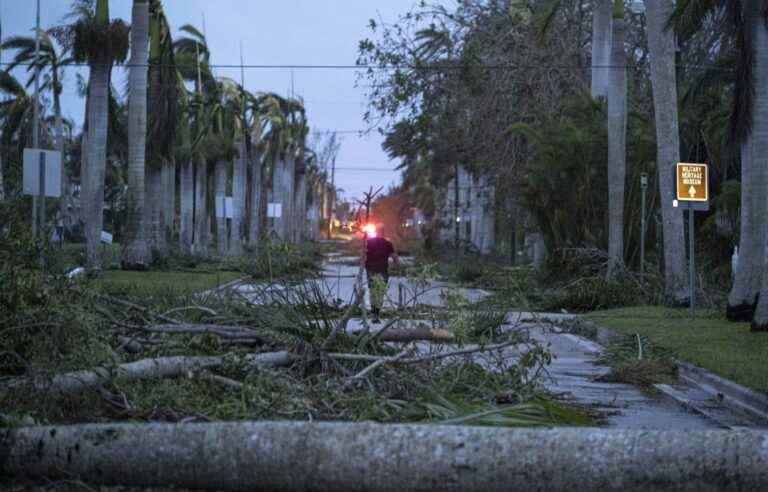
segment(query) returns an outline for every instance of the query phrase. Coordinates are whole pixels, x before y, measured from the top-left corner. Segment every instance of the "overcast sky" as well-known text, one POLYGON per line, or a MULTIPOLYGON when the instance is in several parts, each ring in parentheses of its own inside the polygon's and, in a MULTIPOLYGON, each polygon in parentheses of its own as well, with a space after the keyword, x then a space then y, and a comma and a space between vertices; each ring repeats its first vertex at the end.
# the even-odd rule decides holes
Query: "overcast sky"
MULTIPOLYGON (((245 65, 353 65, 356 59, 358 42, 369 35, 368 20, 380 17, 388 22, 412 8, 414 0, 162 0, 166 13, 174 31, 187 22, 201 29, 204 17, 212 64, 233 65, 240 63, 239 46, 243 42, 245 65)), ((364 89, 355 87, 355 71, 347 69, 294 69, 293 76, 295 94, 305 99, 311 129, 345 131, 366 129, 362 117, 365 107, 364 89)), ((354 133, 345 133, 337 165, 337 185, 344 189, 347 197, 357 197, 371 186, 388 186, 399 182, 399 173, 380 169, 391 169, 395 166, 381 149, 381 138, 376 132, 361 137, 354 133)), ((3 38, 14 35, 30 35, 35 21, 35 0, 1 0, 3 38)), ((247 68, 245 72, 245 85, 249 91, 272 91, 287 95, 291 86, 291 70, 247 68)), ((82 125, 85 101, 76 95, 75 70, 69 69, 65 82, 63 108, 65 115, 82 125)), ((43 29, 61 23, 71 4, 70 0, 41 0, 41 21, 43 29)), ((111 16, 130 21, 132 0, 110 0, 111 16)), ((215 74, 240 79, 240 69, 217 68, 215 74)), ((115 84, 120 89, 124 88, 127 71, 121 68, 115 71, 115 84)), ((3 60, 7 61, 12 53, 3 53, 3 60)))

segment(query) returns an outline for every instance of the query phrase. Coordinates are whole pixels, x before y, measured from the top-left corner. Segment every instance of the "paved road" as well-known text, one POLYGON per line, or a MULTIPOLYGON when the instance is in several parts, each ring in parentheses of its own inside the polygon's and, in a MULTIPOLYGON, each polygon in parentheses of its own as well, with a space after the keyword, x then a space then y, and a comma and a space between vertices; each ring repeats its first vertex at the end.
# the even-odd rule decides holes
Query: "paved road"
MULTIPOLYGON (((665 397, 653 397, 632 385, 594 381, 596 378, 609 372, 609 368, 595 364, 594 360, 601 347, 586 339, 562 332, 550 321, 538 320, 529 313, 509 313, 506 329, 526 331, 530 337, 549 347, 553 355, 553 363, 548 367, 549 376, 544 383, 547 389, 579 404, 590 406, 606 413, 608 427, 654 429, 695 429, 718 428, 723 426, 708 418, 690 412, 672 399, 665 397)), ((353 257, 345 257, 338 254, 330 254, 326 258, 318 285, 330 299, 340 299, 345 304, 352 300, 358 268, 353 257)), ((426 286, 416 286, 405 278, 393 277, 389 283, 386 306, 396 308, 401 288, 405 291, 407 298, 418 292, 418 303, 422 305, 441 306, 442 302, 441 293, 454 287, 447 283, 431 282, 426 286)), ((489 294, 478 289, 458 289, 469 299, 475 301, 489 294)), ((515 349, 511 349, 504 353, 506 357, 515 358, 521 354, 515 349)), ((350 329, 361 329, 361 319, 351 320, 350 329)), ((241 292, 254 296, 252 287, 240 286, 241 292)), ((428 344, 421 344, 419 349, 428 350, 428 344)))

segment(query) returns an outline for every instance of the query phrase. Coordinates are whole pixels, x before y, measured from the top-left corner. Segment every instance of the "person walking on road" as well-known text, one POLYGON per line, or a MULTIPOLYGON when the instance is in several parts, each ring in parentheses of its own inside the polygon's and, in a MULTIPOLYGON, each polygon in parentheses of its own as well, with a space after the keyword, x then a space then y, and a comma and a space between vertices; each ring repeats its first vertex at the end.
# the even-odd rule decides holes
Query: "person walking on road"
POLYGON ((379 315, 383 304, 389 278, 389 259, 392 258, 394 268, 399 267, 399 258, 392 243, 389 240, 373 231, 366 232, 366 252, 365 265, 368 281, 368 285, 370 297, 372 321, 374 323, 380 323, 379 315))

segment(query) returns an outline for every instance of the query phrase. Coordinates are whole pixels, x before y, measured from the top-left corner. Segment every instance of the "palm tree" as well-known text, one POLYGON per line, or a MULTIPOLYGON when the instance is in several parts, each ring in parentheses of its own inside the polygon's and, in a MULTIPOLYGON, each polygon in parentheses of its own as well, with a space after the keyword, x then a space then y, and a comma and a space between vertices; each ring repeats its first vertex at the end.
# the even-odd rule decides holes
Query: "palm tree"
POLYGON ((150 24, 149 77, 148 100, 152 109, 149 120, 147 184, 148 205, 147 209, 148 223, 152 248, 161 256, 167 256, 170 232, 173 217, 174 193, 169 185, 172 174, 175 183, 174 166, 174 156, 176 149, 176 132, 179 114, 179 79, 175 64, 174 51, 170 28, 159 0, 150 1, 151 14, 150 24))
POLYGON ((101 233, 103 226, 104 185, 107 145, 110 81, 111 69, 114 63, 121 63, 126 59, 128 48, 128 27, 120 20, 109 21, 109 0, 96 0, 95 10, 89 0, 79 0, 75 5, 74 16, 79 18, 69 28, 73 57, 76 62, 87 62, 90 67, 90 77, 88 93, 86 168, 86 175, 82 177, 82 205, 85 224, 87 251, 87 269, 94 274, 101 271, 99 255, 101 233))
MULTIPOLYGON (((182 163, 182 206, 182 215, 192 207, 193 211, 192 252, 203 255, 208 253, 209 234, 207 188, 208 165, 203 151, 205 139, 210 127, 209 121, 206 120, 206 100, 211 98, 216 86, 215 79, 210 68, 210 54, 205 36, 188 23, 179 29, 189 35, 174 41, 174 48, 180 75, 185 80, 195 82, 195 93, 188 105, 193 124, 193 142, 190 148, 189 163, 182 163), (187 187, 192 183, 195 190, 191 193, 187 187), (188 203, 191 194, 193 204, 188 203)), ((189 224, 187 219, 182 216, 182 222, 189 224)))
POLYGON ((250 125, 251 131, 247 134, 250 138, 250 185, 247 198, 248 208, 248 245, 253 249, 257 249, 263 230, 263 210, 266 206, 264 186, 264 167, 262 158, 265 146, 263 139, 263 125, 267 122, 263 95, 256 96, 250 95, 248 98, 249 110, 252 120, 250 125))
POLYGON ((2 123, 2 132, 0 132, 0 143, 4 149, 8 149, 14 141, 25 143, 31 134, 32 114, 32 99, 27 93, 23 85, 7 71, 0 71, 0 93, 9 97, 0 103, 0 119, 2 123))
POLYGON ((234 142, 237 148, 237 155, 232 164, 233 169, 232 179, 233 215, 230 229, 229 248, 228 254, 235 256, 241 255, 245 237, 244 230, 246 214, 247 178, 247 164, 248 158, 246 137, 248 133, 247 100, 245 89, 234 82, 229 93, 234 129, 234 142))
MULTIPOLYGON (((0 149, 0 153, 7 153, 15 144, 23 147, 30 137, 32 130, 32 99, 27 93, 23 85, 7 71, 0 71, 0 93, 7 97, 0 104, 0 149)), ((5 201, 5 186, 2 165, 0 161, 0 202, 5 201)))
MULTIPOLYGON (((593 5, 592 17, 591 68, 591 94, 593 98, 602 97, 607 97, 611 73, 610 68, 611 64, 612 39, 614 11, 614 0, 594 0, 593 5)), ((541 42, 553 23, 554 17, 561 8, 563 0, 550 0, 543 5, 537 20, 537 36, 541 42)))
POLYGON ((768 184, 765 175, 765 166, 758 162, 766 154, 763 140, 767 115, 764 111, 766 73, 765 56, 766 40, 759 0, 679 0, 669 23, 675 27, 681 39, 687 39, 704 28, 704 24, 710 16, 725 12, 729 21, 722 35, 721 46, 726 47, 732 45, 736 46, 735 88, 729 128, 731 141, 740 147, 741 161, 741 204, 740 257, 726 312, 728 319, 734 321, 754 321, 758 327, 765 323, 765 307, 758 318, 755 312, 758 296, 765 289, 763 272, 766 252, 766 208, 765 191, 768 184))
MULTIPOLYGON (((39 30, 37 34, 39 38, 39 57, 36 59, 36 37, 28 37, 16 36, 3 41, 1 49, 8 49, 17 50, 12 61, 7 68, 9 72, 18 66, 28 65, 28 70, 31 74, 26 86, 28 87, 33 84, 37 75, 47 71, 48 77, 39 77, 44 83, 40 86, 41 91, 49 90, 52 95, 56 133, 56 148, 64 157, 64 125, 61 107, 61 96, 63 89, 64 68, 74 60, 67 55, 67 50, 57 50, 52 38, 47 31, 39 30)), ((64 199, 61 204, 62 211, 66 210, 69 193, 69 185, 66 171, 62 165, 62 186, 64 199)))
MULTIPOLYGON (((761 1, 744 2, 746 28, 750 30, 752 42, 752 82, 754 86, 754 93, 752 103, 752 128, 750 140, 752 161, 750 165, 755 188, 752 198, 752 206, 755 210, 753 227, 762 231, 762 253, 765 254, 766 203, 766 196, 765 192, 768 187, 768 167, 766 160, 768 153, 768 28, 766 24, 768 13, 764 9, 761 1)), ((752 331, 768 332, 768 275, 765 257, 762 256, 762 283, 760 293, 751 327, 752 331)))
POLYGON ((611 0, 597 0, 594 5, 592 30, 593 29, 592 41, 591 94, 593 98, 601 97, 607 97, 609 84, 609 72, 608 68, 611 64, 611 55, 613 20, 613 6, 611 0))
POLYGON ((151 253, 147 240, 144 210, 145 206, 145 170, 147 123, 147 92, 148 72, 147 63, 149 52, 149 0, 134 0, 133 5, 131 37, 131 54, 129 82, 129 122, 128 127, 129 153, 128 176, 128 225, 126 231, 126 246, 123 251, 122 260, 123 269, 145 270, 151 262, 151 253))
POLYGON ((265 149, 264 157, 269 166, 269 171, 264 175, 266 183, 269 187, 269 202, 282 204, 281 217, 274 220, 275 226, 271 232, 276 233, 283 241, 287 241, 286 230, 286 222, 288 218, 287 196, 288 190, 286 175, 288 174, 287 158, 289 142, 289 126, 288 111, 289 101, 275 94, 268 94, 264 99, 265 109, 265 124, 268 128, 264 135, 265 149))
POLYGON ((626 147, 627 101, 626 55, 624 45, 625 37, 624 6, 623 0, 614 0, 612 41, 611 46, 611 65, 608 92, 608 176, 609 198, 608 277, 616 276, 624 267, 624 242, 623 238, 624 228, 624 201, 626 174, 626 147))
POLYGON ((665 285, 666 295, 679 303, 685 299, 687 291, 685 277, 685 249, 683 219, 680 209, 673 207, 675 179, 674 165, 680 160, 680 154, 675 57, 676 44, 674 33, 664 28, 674 9, 673 0, 645 0, 647 11, 648 44, 651 57, 651 74, 657 142, 657 164, 663 226, 663 234, 665 285))
MULTIPOLYGON (((180 164, 180 219, 179 223, 180 229, 179 238, 181 251, 188 254, 192 252, 192 248, 194 233, 194 166, 192 158, 192 145, 190 131, 190 107, 188 93, 182 89, 180 93, 180 115, 177 132, 179 139, 179 144, 176 155, 176 159, 180 164)), ((180 72, 179 81, 183 83, 180 72)))

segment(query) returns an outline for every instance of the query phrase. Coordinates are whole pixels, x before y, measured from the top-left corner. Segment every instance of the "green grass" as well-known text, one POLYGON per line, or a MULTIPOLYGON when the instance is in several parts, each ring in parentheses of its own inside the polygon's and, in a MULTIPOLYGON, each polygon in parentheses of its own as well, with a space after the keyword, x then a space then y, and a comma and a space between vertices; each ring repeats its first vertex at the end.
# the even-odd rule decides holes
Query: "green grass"
POLYGON ((719 313, 701 311, 696 319, 690 320, 686 309, 674 309, 661 307, 645 306, 592 312, 585 317, 602 326, 624 334, 638 334, 646 336, 661 347, 672 350, 679 358, 709 370, 716 374, 763 393, 768 393, 768 335, 764 333, 750 333, 748 323, 733 323, 728 321, 719 313))
POLYGON ((141 291, 145 292, 162 291, 166 292, 175 291, 182 293, 190 293, 199 292, 214 288, 242 277, 241 273, 232 271, 206 272, 143 271, 145 272, 111 270, 104 272, 103 278, 97 281, 103 289, 109 291, 141 291))

